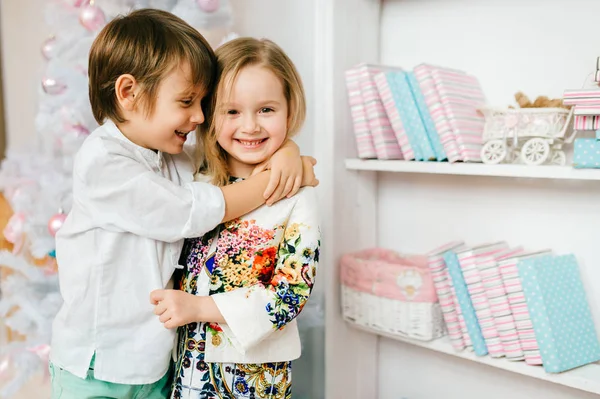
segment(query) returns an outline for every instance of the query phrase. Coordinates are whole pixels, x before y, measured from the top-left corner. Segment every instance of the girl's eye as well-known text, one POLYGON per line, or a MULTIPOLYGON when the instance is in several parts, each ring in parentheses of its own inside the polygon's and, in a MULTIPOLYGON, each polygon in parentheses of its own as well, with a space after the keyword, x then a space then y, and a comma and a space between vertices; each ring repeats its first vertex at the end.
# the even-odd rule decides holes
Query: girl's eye
POLYGON ((187 99, 185 100, 181 100, 181 103, 185 105, 185 106, 189 106, 194 102, 191 100, 187 99))
POLYGON ((237 110, 229 109, 231 110, 227 110, 227 114, 230 115, 237 115, 238 113, 238 111, 237 110))
POLYGON ((275 112, 274 111, 273 109, 268 107, 263 107, 265 108, 261 108, 260 112, 263 113, 275 112))

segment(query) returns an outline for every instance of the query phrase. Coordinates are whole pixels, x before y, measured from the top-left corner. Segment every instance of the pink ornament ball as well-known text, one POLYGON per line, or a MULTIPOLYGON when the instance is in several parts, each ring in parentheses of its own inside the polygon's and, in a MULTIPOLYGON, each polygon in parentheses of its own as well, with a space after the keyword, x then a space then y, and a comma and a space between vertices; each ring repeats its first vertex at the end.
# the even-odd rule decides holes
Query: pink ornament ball
POLYGON ((80 8, 90 3, 90 0, 61 0, 61 2, 64 6, 72 9, 75 8, 80 8))
POLYGON ((90 130, 84 126, 80 124, 78 124, 73 126, 74 131, 76 131, 77 132, 79 136, 87 136, 90 134, 90 130))
POLYGON ((92 4, 90 4, 83 7, 79 15, 79 20, 82 26, 86 28, 89 32, 94 32, 98 30, 105 25, 106 21, 105 15, 102 9, 92 4))
POLYGON ((89 129, 88 129, 84 126, 81 124, 75 124, 67 127, 67 131, 73 135, 79 137, 84 137, 89 135, 90 133, 89 129))
POLYGON ((53 36, 44 41, 41 48, 41 52, 43 56, 46 60, 51 60, 49 59, 53 58, 56 46, 56 38, 53 36))
POLYGON ((61 94, 66 90, 67 86, 59 81, 55 79, 48 77, 44 77, 42 80, 42 87, 45 93, 52 95, 57 95, 61 94))
POLYGON ((25 221, 25 214, 21 212, 17 212, 12 215, 8 222, 3 231, 4 238, 10 243, 15 244, 20 240, 21 240, 24 233, 25 221))
POLYGON ((54 237, 58 231, 62 227, 67 216, 66 214, 62 213, 57 213, 51 217, 48 223, 48 230, 50 234, 54 237))
POLYGON ((220 7, 220 1, 218 0, 197 0, 197 4, 202 11, 209 13, 216 12, 220 7))

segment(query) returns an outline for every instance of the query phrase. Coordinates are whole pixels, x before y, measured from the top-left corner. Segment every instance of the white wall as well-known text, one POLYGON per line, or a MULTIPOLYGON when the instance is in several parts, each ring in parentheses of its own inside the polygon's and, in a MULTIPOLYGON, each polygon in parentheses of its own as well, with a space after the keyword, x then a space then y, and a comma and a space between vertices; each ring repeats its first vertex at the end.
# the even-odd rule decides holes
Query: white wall
MULTIPOLYGON (((561 96, 563 89, 579 87, 594 67, 598 51, 597 17, 600 13, 600 3, 583 0, 562 1, 558 0, 404 0, 386 2, 383 8, 381 34, 381 63, 411 68, 418 63, 427 62, 466 70, 479 78, 490 103, 502 106, 512 102, 514 93, 521 89, 533 98, 538 95, 561 96)), ((597 227, 600 222, 600 185, 596 182, 537 181, 472 177, 381 174, 379 178, 378 236, 380 245, 409 252, 425 252, 449 240, 463 239, 472 244, 503 240, 532 249, 552 248, 560 253, 574 252, 581 263, 581 272, 598 329, 600 332, 600 271, 597 267, 597 227)), ((380 399, 429 399, 446 398, 529 399, 537 398, 554 399, 591 398, 596 396, 517 375, 381 338, 379 345, 380 399)))
POLYGON ((43 12, 47 0, 1 0, 0 5, 0 22, 2 46, 2 70, 3 74, 5 115, 8 149, 24 149, 31 144, 31 138, 35 136, 34 122, 43 61, 40 49, 42 43, 50 34, 45 24, 43 12))
POLYGON ((564 89, 580 87, 589 73, 594 71, 596 57, 600 56, 597 13, 600 9, 600 4, 586 0, 389 0, 384 2, 382 18, 381 45, 381 62, 411 68, 418 63, 425 62, 463 69, 479 77, 489 101, 501 105, 513 102, 513 94, 521 89, 533 99, 538 95, 561 97, 564 89))

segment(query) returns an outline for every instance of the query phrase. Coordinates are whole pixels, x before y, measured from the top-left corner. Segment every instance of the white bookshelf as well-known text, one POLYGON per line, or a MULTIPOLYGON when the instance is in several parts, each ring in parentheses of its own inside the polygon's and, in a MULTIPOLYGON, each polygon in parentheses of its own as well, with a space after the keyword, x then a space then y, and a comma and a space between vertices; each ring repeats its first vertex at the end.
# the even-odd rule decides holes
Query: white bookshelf
MULTIPOLYGON (((593 364, 560 374, 546 374, 542 368, 454 351, 445 340, 423 343, 362 330, 342 320, 338 263, 340 255, 362 248, 377 246, 422 254, 449 241, 462 240, 471 245, 500 240, 532 250, 551 248, 559 253, 577 254, 584 284, 598 332, 600 327, 600 270, 597 266, 597 232, 600 220, 600 170, 578 170, 571 167, 432 163, 357 159, 343 76, 344 71, 360 62, 399 65, 408 69, 420 62, 440 63, 466 70, 479 77, 488 97, 507 99, 519 89, 534 97, 539 94, 559 96, 564 88, 579 85, 596 58, 591 40, 579 46, 579 35, 548 29, 545 16, 559 24, 565 21, 565 3, 552 0, 538 4, 509 5, 500 0, 407 1, 345 0, 323 0, 315 10, 315 95, 313 103, 315 156, 319 161, 317 173, 321 182, 320 193, 324 235, 320 280, 325 286, 326 324, 326 399, 464 398, 565 399, 591 399, 600 395, 600 365, 593 364), (524 44, 522 32, 515 33, 515 21, 533 37, 543 30, 546 35, 533 47, 524 44), (484 25, 497 35, 463 34, 462 29, 481 29, 484 25), (570 64, 555 51, 558 42, 569 55, 570 64), (590 53, 587 61, 573 61, 586 51, 590 53), (478 17, 466 16, 464 9, 473 10, 478 17), (532 56, 533 63, 516 62, 527 58, 532 56)), ((579 23, 572 13, 568 20, 574 33, 579 23)), ((585 0, 574 0, 578 7, 587 7, 585 0)))
POLYGON ((578 169, 568 166, 551 166, 547 165, 537 166, 532 166, 516 164, 489 165, 480 163, 457 163, 453 164, 445 162, 420 162, 397 160, 375 160, 347 159, 344 164, 348 170, 358 170, 367 171, 446 175, 477 176, 544 179, 577 180, 600 180, 600 170, 590 169, 578 169))
POLYGON ((495 359, 488 356, 479 357, 472 352, 465 350, 458 352, 453 348, 447 336, 431 341, 422 341, 409 339, 383 331, 379 331, 356 324, 348 322, 349 327, 371 333, 375 333, 380 336, 397 341, 454 357, 529 377, 572 388, 583 391, 600 395, 600 365, 594 363, 570 371, 557 374, 546 373, 541 366, 531 366, 522 361, 514 362, 501 358, 495 359))

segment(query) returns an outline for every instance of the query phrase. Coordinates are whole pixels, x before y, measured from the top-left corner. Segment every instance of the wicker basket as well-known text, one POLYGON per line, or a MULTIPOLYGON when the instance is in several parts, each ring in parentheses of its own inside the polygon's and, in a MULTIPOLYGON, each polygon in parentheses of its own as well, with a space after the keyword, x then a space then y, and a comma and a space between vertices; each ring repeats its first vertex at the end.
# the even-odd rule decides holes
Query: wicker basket
POLYGON ((403 337, 427 341, 441 337, 444 333, 443 317, 434 289, 426 258, 422 256, 403 256, 395 252, 383 249, 372 249, 346 255, 341 259, 342 289, 342 312, 345 320, 371 329, 397 335, 403 337))

